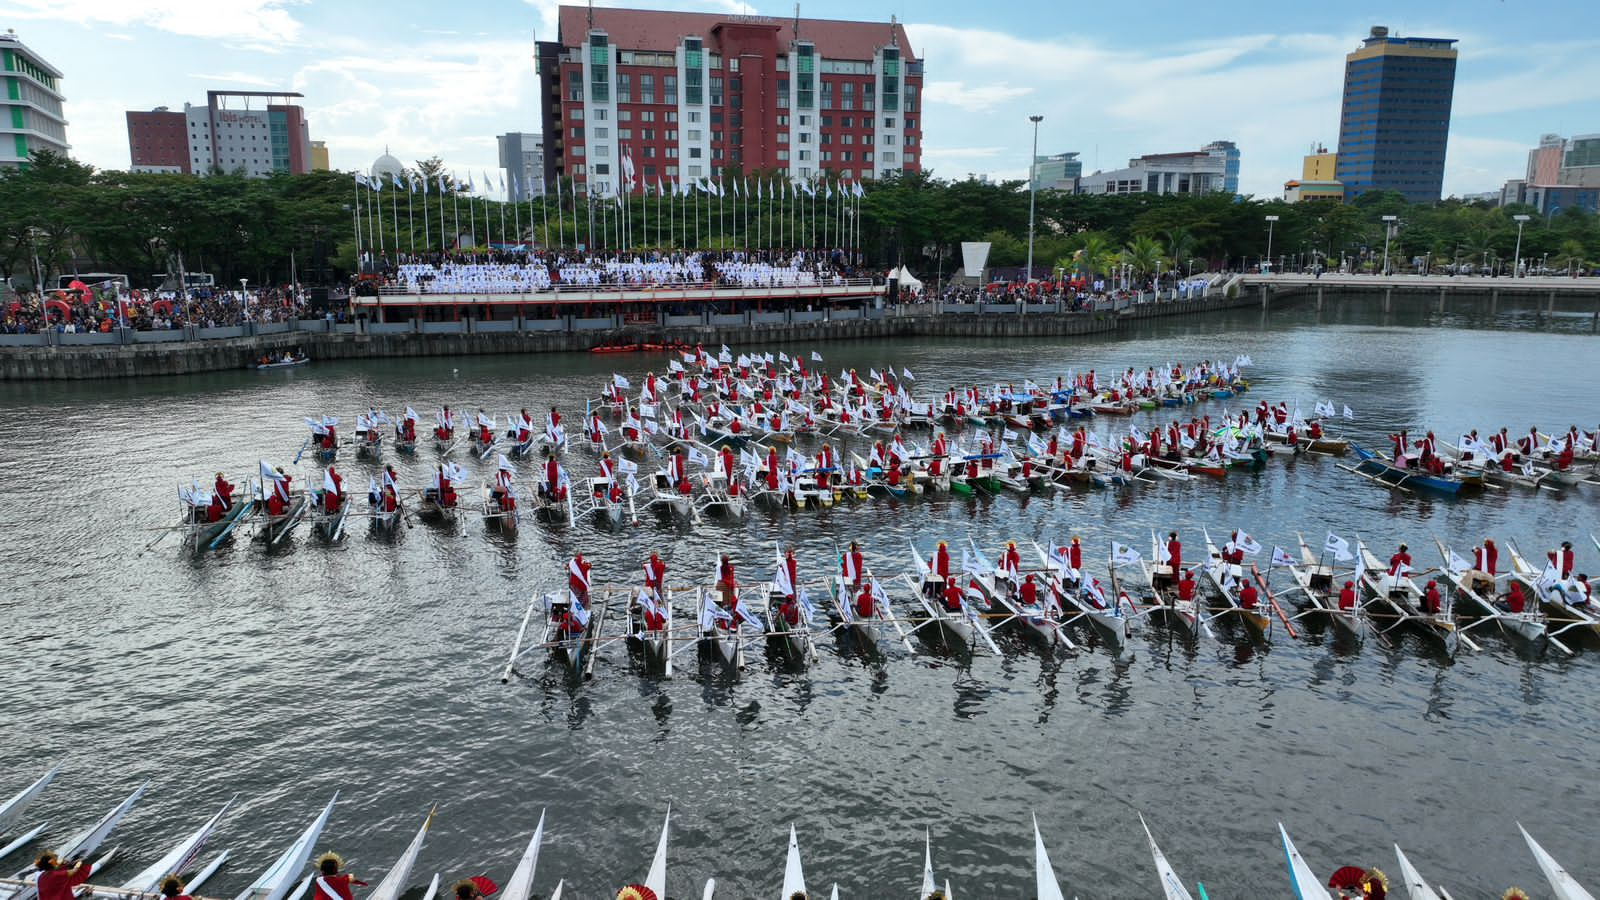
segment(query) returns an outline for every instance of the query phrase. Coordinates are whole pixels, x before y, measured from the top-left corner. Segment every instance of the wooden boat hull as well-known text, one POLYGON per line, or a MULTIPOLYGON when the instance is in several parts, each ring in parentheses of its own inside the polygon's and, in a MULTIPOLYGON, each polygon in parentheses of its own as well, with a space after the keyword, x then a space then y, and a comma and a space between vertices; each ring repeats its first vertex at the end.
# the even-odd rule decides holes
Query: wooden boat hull
POLYGON ((255 510, 251 501, 235 500, 234 505, 217 522, 201 525, 195 530, 193 546, 194 552, 201 552, 212 549, 231 534, 241 520, 251 514, 255 510))

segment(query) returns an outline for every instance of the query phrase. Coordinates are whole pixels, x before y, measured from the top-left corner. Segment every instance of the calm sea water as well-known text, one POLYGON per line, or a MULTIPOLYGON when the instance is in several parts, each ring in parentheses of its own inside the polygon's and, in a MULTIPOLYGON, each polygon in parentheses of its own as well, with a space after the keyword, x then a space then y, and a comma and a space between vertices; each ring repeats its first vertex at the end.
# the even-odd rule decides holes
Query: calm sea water
MULTIPOLYGON (((1487 534, 1533 551, 1572 538, 1583 570, 1600 569, 1592 543, 1600 492, 1495 492, 1460 502, 1395 495, 1310 457, 1218 482, 1145 485, 1132 490, 848 504, 817 514, 754 513, 743 525, 529 528, 508 540, 469 520, 459 534, 421 526, 381 540, 358 528, 333 548, 301 531, 278 553, 242 541, 196 560, 167 542, 140 552, 176 514, 176 483, 293 459, 309 414, 353 415, 367 405, 535 410, 555 404, 574 417, 614 369, 635 379, 665 358, 574 355, 322 363, 299 371, 80 384, 6 385, 0 427, 0 531, 8 544, 0 560, 0 795, 9 796, 58 760, 66 769, 29 818, 50 817, 52 844, 87 825, 145 778, 154 785, 119 831, 127 873, 145 865, 237 792, 241 798, 214 845, 236 854, 206 894, 241 890, 339 790, 342 799, 319 846, 339 848, 360 875, 382 875, 435 802, 440 812, 413 882, 486 873, 503 882, 543 809, 549 816, 536 893, 599 898, 643 876, 667 804, 675 814, 668 891, 687 898, 715 875, 721 897, 776 894, 788 824, 797 824, 813 890, 838 881, 843 897, 912 897, 920 877, 922 829, 931 829, 938 872, 965 896, 1032 897, 1030 814, 1037 814, 1062 882, 1078 897, 1153 896, 1159 891, 1135 814, 1142 810, 1180 874, 1222 896, 1282 896, 1287 884, 1274 824, 1282 819, 1319 873, 1349 864, 1395 869, 1391 842, 1461 897, 1543 884, 1512 823, 1520 819, 1591 886, 1600 875, 1570 817, 1594 801, 1591 748, 1600 737, 1597 657, 1521 654, 1496 636, 1451 662, 1414 640, 1341 652, 1314 634, 1293 641, 1279 626, 1269 648, 1174 643, 1146 624, 1119 656, 1097 647, 1051 658, 1009 643, 1002 658, 951 659, 894 649, 873 665, 825 640, 817 666, 787 673, 757 657, 740 680, 698 670, 689 657, 673 680, 643 678, 617 645, 583 686, 535 655, 509 686, 496 677, 530 595, 561 585, 565 557, 583 549, 603 582, 632 582, 644 555, 660 550, 678 581, 707 580, 715 552, 732 551, 746 575, 763 573, 777 541, 796 544, 807 575, 822 573, 836 544, 858 539, 880 576, 908 568, 907 542, 1060 538, 1076 532, 1102 561, 1113 538, 1147 548, 1150 530, 1248 530, 1269 546, 1333 532, 1366 539, 1380 555, 1403 539, 1431 566, 1433 534, 1463 551, 1487 534)), ((908 366, 929 393, 947 386, 1250 354, 1256 388, 1247 398, 1350 405, 1349 435, 1372 443, 1397 424, 1453 438, 1462 428, 1595 426, 1600 409, 1585 381, 1599 347, 1589 318, 1467 307, 1448 314, 1350 303, 1148 323, 1117 339, 823 344, 827 367, 908 366)), ((433 454, 396 462, 407 485, 420 484, 433 454)), ((340 467, 358 490, 373 467, 346 457, 340 467)), ((586 448, 568 460, 578 475, 595 466, 586 448)))

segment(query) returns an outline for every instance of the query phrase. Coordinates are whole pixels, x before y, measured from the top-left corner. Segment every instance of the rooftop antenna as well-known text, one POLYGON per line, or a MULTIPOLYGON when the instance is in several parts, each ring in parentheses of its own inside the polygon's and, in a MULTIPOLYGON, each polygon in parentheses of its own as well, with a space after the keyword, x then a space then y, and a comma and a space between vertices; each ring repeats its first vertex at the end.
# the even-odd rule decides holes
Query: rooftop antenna
POLYGON ((594 27, 594 9, 593 0, 589 0, 587 11, 587 20, 588 28, 591 32, 594 27))
POLYGON ((800 3, 797 2, 794 7, 795 11, 793 28, 795 41, 798 42, 800 39, 800 3))

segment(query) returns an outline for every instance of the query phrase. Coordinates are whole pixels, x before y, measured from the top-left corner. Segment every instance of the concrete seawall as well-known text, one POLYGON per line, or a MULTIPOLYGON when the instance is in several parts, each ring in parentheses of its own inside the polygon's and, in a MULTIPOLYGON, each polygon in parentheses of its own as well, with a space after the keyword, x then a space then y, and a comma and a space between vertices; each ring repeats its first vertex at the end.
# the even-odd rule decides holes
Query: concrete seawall
MULTIPOLYGON (((1215 299, 1134 306, 1115 313, 955 313, 836 318, 819 321, 743 325, 635 326, 571 331, 539 330, 450 333, 405 332, 373 334, 298 330, 247 337, 157 343, 105 344, 34 347, 0 347, 0 380, 78 380, 190 374, 251 367, 260 356, 298 347, 317 360, 569 352, 583 352, 599 346, 640 343, 752 346, 927 336, 992 338, 997 337, 1073 336, 1114 333, 1129 319, 1196 314, 1254 304, 1253 298, 1215 299)), ((304 325, 321 329, 325 324, 317 320, 304 325)))

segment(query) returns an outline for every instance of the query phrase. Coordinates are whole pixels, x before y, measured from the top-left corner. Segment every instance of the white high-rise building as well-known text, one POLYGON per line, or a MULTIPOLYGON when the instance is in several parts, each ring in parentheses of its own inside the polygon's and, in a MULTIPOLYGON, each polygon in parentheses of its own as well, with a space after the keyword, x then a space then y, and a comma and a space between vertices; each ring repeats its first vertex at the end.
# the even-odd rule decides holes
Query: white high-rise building
POLYGON ((544 152, 542 135, 529 133, 508 133, 497 137, 499 152, 499 164, 504 173, 510 202, 524 202, 545 195, 544 170, 544 152))
POLYGON ((66 140, 63 107, 64 98, 59 91, 60 72, 21 42, 13 31, 7 30, 0 38, 0 59, 3 63, 4 92, 0 100, 0 167, 11 168, 26 164, 32 152, 46 150, 65 156, 70 148, 66 140))

